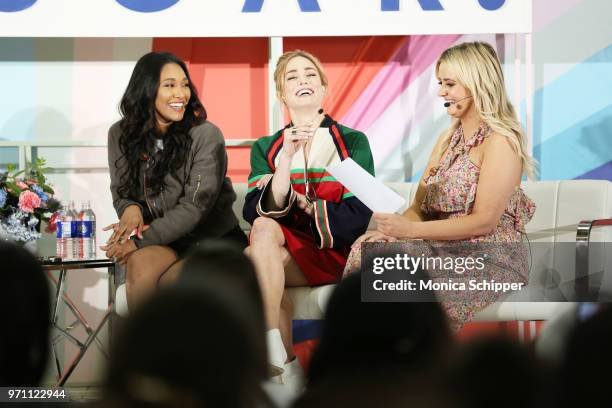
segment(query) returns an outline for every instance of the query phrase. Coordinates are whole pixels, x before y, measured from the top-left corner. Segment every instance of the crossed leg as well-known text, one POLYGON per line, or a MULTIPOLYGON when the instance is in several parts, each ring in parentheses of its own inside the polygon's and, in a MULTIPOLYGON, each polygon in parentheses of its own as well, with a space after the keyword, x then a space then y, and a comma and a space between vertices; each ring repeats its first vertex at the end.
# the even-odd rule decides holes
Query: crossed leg
POLYGON ((282 230, 276 221, 270 218, 258 217, 253 224, 250 237, 250 246, 244 251, 254 263, 262 294, 267 327, 268 330, 279 329, 286 349, 288 362, 294 359, 292 341, 292 332, 291 328, 293 312, 293 306, 285 288, 292 286, 308 286, 308 282, 295 261, 284 246, 286 242, 282 230))
POLYGON ((179 261, 176 252, 169 247, 158 245, 153 245, 139 249, 130 255, 127 261, 126 288, 126 292, 128 304, 128 308, 132 310, 153 294, 159 285, 165 285, 175 281, 183 261, 179 261))

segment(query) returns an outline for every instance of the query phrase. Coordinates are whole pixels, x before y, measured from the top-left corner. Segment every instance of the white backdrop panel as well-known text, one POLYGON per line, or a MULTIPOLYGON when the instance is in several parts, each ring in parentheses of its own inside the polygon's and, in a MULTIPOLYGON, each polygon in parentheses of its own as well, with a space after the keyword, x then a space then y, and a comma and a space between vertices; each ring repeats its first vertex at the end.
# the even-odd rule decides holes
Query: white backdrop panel
POLYGON ((445 34, 494 33, 519 33, 532 32, 532 0, 224 0, 220 1, 198 0, 3 0, 13 5, 14 12, 0 12, 0 36, 9 37, 192 37, 311 36, 445 34), (21 10, 18 4, 31 5, 21 10))

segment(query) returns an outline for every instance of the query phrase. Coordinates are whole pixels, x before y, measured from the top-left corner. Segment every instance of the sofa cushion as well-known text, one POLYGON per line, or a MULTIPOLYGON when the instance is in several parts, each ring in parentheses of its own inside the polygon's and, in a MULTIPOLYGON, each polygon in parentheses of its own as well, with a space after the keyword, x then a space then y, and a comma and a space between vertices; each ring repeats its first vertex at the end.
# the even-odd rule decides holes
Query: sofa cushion
MULTIPOLYGON (((506 301, 490 305, 475 316, 476 321, 545 320, 551 316, 572 307, 572 303, 513 301, 523 299, 545 298, 544 289, 552 280, 563 283, 571 283, 573 276, 551 276, 555 270, 563 270, 560 266, 574 261, 574 251, 556 251, 554 246, 555 242, 575 242, 577 224, 580 220, 612 217, 612 183, 602 180, 568 180, 557 181, 524 182, 522 186, 527 195, 535 201, 537 209, 533 219, 526 226, 527 237, 531 243, 547 243, 552 244, 549 251, 535 251, 537 255, 532 261, 530 273, 530 284, 523 293, 511 294, 506 301)), ((290 288, 289 292, 294 304, 294 319, 320 319, 335 285, 325 285, 316 287, 290 288)), ((248 185, 241 183, 234 183, 237 199, 233 207, 240 221, 241 228, 247 232, 251 226, 242 219, 242 209, 248 185)), ((416 183, 387 183, 388 186, 405 197, 409 197, 405 209, 414 198, 416 191, 416 183)), ((597 241, 612 242, 612 228, 603 228, 593 232, 593 238, 597 241)), ((603 277, 603 284, 612 287, 612 273, 605 273, 603 277)), ((571 285, 562 289, 565 295, 571 295, 571 285)), ((376 227, 371 222, 369 229, 376 227)))

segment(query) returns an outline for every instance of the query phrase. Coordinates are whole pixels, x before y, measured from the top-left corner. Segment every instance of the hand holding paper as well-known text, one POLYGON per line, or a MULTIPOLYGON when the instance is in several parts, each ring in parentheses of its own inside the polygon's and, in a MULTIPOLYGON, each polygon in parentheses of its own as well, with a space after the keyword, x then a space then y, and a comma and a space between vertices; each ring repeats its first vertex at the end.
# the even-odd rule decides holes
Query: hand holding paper
POLYGON ((349 157, 338 165, 330 166, 325 169, 342 184, 370 209, 374 212, 383 213, 396 213, 405 205, 406 201, 404 198, 375 178, 349 157))

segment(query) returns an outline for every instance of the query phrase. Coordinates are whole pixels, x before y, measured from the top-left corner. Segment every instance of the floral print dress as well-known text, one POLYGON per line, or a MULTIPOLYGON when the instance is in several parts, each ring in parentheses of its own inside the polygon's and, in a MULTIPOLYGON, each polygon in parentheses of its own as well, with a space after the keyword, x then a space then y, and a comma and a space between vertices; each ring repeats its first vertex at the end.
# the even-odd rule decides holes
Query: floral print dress
MULTIPOLYGON (((525 195, 522 189, 517 187, 495 229, 489 234, 476 236, 463 240, 410 240, 400 241, 402 249, 413 256, 442 256, 465 257, 474 252, 474 248, 486 248, 490 256, 485 270, 477 273, 466 273, 460 277, 455 277, 456 281, 484 278, 498 282, 517 282, 527 283, 529 270, 528 251, 521 241, 525 224, 530 221, 535 211, 535 203, 525 195)), ((429 175, 425 176, 426 193, 420 209, 427 220, 441 220, 462 217, 472 213, 475 201, 480 172, 480 168, 470 160, 469 151, 480 144, 491 134, 490 128, 483 123, 473 136, 464 141, 462 126, 458 127, 451 137, 447 153, 442 159, 438 167, 432 169, 429 175)), ((475 313, 504 296, 503 292, 462 290, 446 292, 444 296, 439 298, 456 330, 472 319, 475 313)), ((359 270, 361 259, 361 248, 356 248, 350 253, 345 269, 345 275, 359 270)), ((448 279, 448 271, 427 270, 433 281, 443 281, 448 279)), ((371 245, 382 250, 386 243, 380 242, 371 245)))

